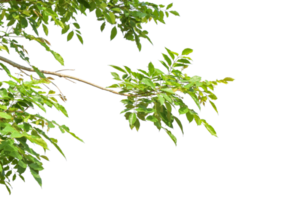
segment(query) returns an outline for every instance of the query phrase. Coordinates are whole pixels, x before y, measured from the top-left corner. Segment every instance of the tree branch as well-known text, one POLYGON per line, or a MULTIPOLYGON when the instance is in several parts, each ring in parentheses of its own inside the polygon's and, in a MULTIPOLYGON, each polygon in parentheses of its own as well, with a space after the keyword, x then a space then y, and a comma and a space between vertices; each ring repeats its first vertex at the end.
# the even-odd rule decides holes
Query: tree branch
MULTIPOLYGON (((89 85, 93 86, 102 90, 103 90, 116 94, 123 96, 134 96, 136 95, 124 94, 120 93, 113 90, 108 89, 97 85, 81 79, 71 76, 55 72, 48 71, 44 70, 39 70, 43 73, 46 74, 54 75, 60 77, 67 78, 79 81, 89 85)), ((0 60, 5 62, 16 68, 32 72, 36 72, 33 69, 23 66, 12 61, 8 59, 1 56, 0 55, 0 60)))

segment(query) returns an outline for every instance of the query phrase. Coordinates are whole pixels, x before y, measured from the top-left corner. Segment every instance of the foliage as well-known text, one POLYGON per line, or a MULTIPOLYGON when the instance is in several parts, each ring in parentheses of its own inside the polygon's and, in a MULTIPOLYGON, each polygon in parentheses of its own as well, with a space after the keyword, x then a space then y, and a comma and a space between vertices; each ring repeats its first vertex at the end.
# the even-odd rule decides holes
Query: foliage
MULTIPOLYGON (((36 107, 46 112, 45 106, 56 109, 68 117, 67 112, 63 106, 59 104, 55 96, 59 96, 65 102, 65 97, 51 89, 46 85, 54 84, 51 77, 46 77, 42 70, 30 64, 28 53, 24 46, 18 42, 18 38, 24 38, 30 41, 36 41, 47 51, 51 53, 60 64, 64 66, 64 59, 59 53, 51 49, 49 41, 39 36, 39 31, 44 31, 45 35, 49 34, 50 24, 52 23, 61 28, 61 33, 66 35, 66 40, 70 41, 76 36, 80 43, 84 42, 76 16, 80 14, 87 15, 87 11, 94 12, 99 23, 100 31, 104 31, 108 24, 112 26, 110 40, 114 40, 120 30, 123 34, 125 39, 135 42, 139 50, 141 50, 141 37, 152 43, 147 32, 141 25, 151 21, 165 23, 165 17, 172 15, 179 16, 178 12, 171 10, 173 3, 166 6, 137 0, 0 0, 0 51, 9 53, 13 50, 32 67, 30 70, 2 59, 0 63, 2 69, 9 76, 10 80, 0 82, 0 183, 6 186, 10 193, 11 181, 15 180, 17 176, 24 180, 23 174, 28 167, 37 182, 42 186, 42 181, 38 171, 44 170, 41 158, 48 160, 46 156, 33 150, 32 143, 37 144, 46 152, 48 148, 47 141, 51 143, 61 154, 65 156, 57 143, 57 139, 48 136, 48 130, 58 127, 62 133, 67 132, 77 139, 82 141, 64 125, 60 125, 54 121, 46 118, 34 111, 36 107), (21 73, 29 76, 30 80, 26 81, 24 77, 13 77, 5 62, 19 69, 21 73), (27 74, 23 70, 34 72, 38 75, 38 79, 27 74), (27 32, 30 26, 35 34, 27 32), (41 87, 43 84, 47 89, 41 87)), ((221 80, 211 81, 202 81, 200 76, 189 76, 183 72, 191 63, 191 58, 187 56, 194 50, 187 48, 180 55, 166 48, 168 55, 163 54, 164 60, 160 62, 167 70, 167 74, 155 67, 150 62, 147 71, 140 69, 134 73, 128 66, 123 68, 116 66, 111 66, 123 74, 112 72, 112 76, 119 82, 107 88, 120 88, 121 92, 114 92, 128 97, 122 101, 126 108, 123 112, 131 129, 140 130, 140 120, 152 122, 159 130, 164 129, 176 145, 177 139, 168 128, 173 128, 173 121, 177 123, 183 134, 183 127, 180 120, 173 114, 177 105, 179 114, 185 114, 189 122, 195 121, 197 125, 203 124, 212 135, 216 136, 215 129, 204 120, 200 118, 197 112, 190 108, 176 92, 187 94, 193 99, 199 109, 208 101, 217 112, 217 108, 212 101, 218 99, 213 92, 216 84, 233 81, 232 77, 221 80)))
POLYGON ((181 55, 166 48, 167 52, 170 55, 162 54, 165 61, 160 61, 167 70, 167 74, 157 68, 150 62, 147 71, 141 69, 137 70, 140 72, 133 72, 129 67, 125 66, 124 69, 117 66, 111 66, 122 73, 122 76, 114 72, 112 74, 115 80, 120 81, 120 83, 111 85, 109 88, 119 88, 121 89, 120 93, 132 94, 121 101, 127 108, 120 113, 125 113, 125 117, 127 121, 128 119, 131 130, 135 127, 138 132, 140 125, 140 120, 145 121, 151 121, 159 130, 164 129, 176 145, 177 143, 177 139, 168 128, 173 128, 174 119, 183 133, 183 127, 181 122, 177 117, 172 114, 176 107, 179 107, 178 111, 180 115, 185 114, 189 122, 196 121, 194 122, 198 125, 204 124, 206 128, 213 136, 217 136, 213 127, 207 123, 205 119, 201 119, 196 111, 189 108, 187 104, 184 103, 183 99, 184 98, 175 93, 178 91, 188 95, 192 98, 200 111, 202 103, 204 105, 208 100, 217 113, 217 106, 212 102, 217 99, 216 95, 213 93, 215 85, 219 83, 223 83, 227 84, 228 81, 233 81, 233 79, 228 77, 222 80, 210 81, 201 81, 201 77, 197 76, 191 77, 181 71, 189 67, 191 59, 188 55, 194 51, 188 48, 183 50, 181 55), (162 121, 164 124, 167 127, 163 127, 162 121))

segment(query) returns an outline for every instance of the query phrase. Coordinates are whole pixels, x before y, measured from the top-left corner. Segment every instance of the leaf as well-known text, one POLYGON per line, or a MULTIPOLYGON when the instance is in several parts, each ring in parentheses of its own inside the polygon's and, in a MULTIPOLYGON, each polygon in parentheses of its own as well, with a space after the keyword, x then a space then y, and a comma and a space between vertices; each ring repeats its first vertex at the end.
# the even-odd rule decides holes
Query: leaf
POLYGON ((109 24, 114 24, 112 23, 109 13, 108 15, 106 11, 104 14, 104 16, 106 20, 109 24))
POLYGON ((110 39, 113 40, 117 34, 117 28, 115 27, 113 27, 111 31, 111 34, 110 39))
POLYGON ((160 94, 157 95, 157 96, 160 103, 163 105, 165 101, 164 97, 160 94))
POLYGON ((62 34, 64 34, 69 30, 70 26, 71 25, 69 25, 65 26, 62 30, 62 34))
POLYGON ((12 119, 12 117, 8 114, 4 112, 0 112, 0 118, 8 119, 12 119))
POLYGON ((77 23, 73 23, 74 26, 78 29, 80 29, 80 25, 77 23))
POLYGON ((74 31, 71 31, 67 36, 67 41, 71 40, 74 34, 74 31))
POLYGON ((48 35, 48 27, 47 26, 43 24, 43 29, 46 35, 47 37, 48 35))
POLYGON ((108 65, 124 73, 126 73, 126 71, 119 67, 114 65, 108 65))
POLYGON ((211 134, 212 135, 216 137, 217 137, 217 136, 216 132, 212 126, 207 123, 204 124, 206 128, 211 134))
POLYGON ((234 81, 235 79, 228 77, 227 77, 222 80, 226 81, 234 81))
POLYGON ((201 109, 200 103, 198 99, 194 93, 189 92, 188 94, 190 95, 198 107, 200 111, 201 109))
POLYGON ((129 121, 130 125, 133 125, 135 122, 137 118, 136 117, 136 113, 131 113, 129 117, 129 121))
POLYGON ((82 35, 77 34, 76 33, 77 37, 81 43, 82 44, 83 44, 83 40, 81 36, 82 35))
POLYGON ((46 78, 44 74, 37 68, 34 66, 32 66, 35 72, 42 78, 46 78))
POLYGON ((103 31, 106 25, 106 22, 103 22, 100 28, 101 32, 103 31))
POLYGON ((147 116, 146 120, 154 122, 158 122, 158 119, 155 117, 151 115, 149 116, 147 116))
POLYGON ((211 101, 209 101, 212 106, 217 113, 218 113, 218 111, 216 105, 211 101))
POLYGON ((166 94, 165 93, 161 93, 161 94, 168 102, 172 103, 173 102, 171 98, 166 94))
POLYGON ((174 53, 168 49, 166 48, 165 48, 167 51, 169 55, 170 55, 173 60, 175 59, 174 53))
POLYGON ((164 129, 173 141, 177 147, 177 139, 172 133, 172 132, 167 129, 164 128, 164 129))
POLYGON ((210 94, 208 97, 213 100, 217 100, 217 98, 215 94, 210 94))
POLYGON ((173 90, 170 88, 161 88, 160 90, 168 93, 175 94, 173 90))
POLYGON ((167 62, 170 67, 172 63, 172 62, 168 56, 164 54, 162 54, 164 58, 167 62))
POLYGON ((169 12, 176 16, 180 16, 178 12, 176 11, 171 11, 169 12))
POLYGON ((62 65, 64 65, 64 61, 60 54, 57 53, 53 51, 51 51, 51 52, 57 61, 62 65))
POLYGON ((136 33, 134 33, 135 37, 134 38, 137 46, 139 50, 140 52, 142 47, 141 45, 139 37, 136 33))
POLYGON ((198 115, 194 115, 194 119, 196 123, 198 126, 202 124, 202 120, 200 119, 198 115))
POLYGON ((31 173, 32 175, 38 183, 41 187, 42 185, 42 180, 37 171, 30 168, 31 173))
POLYGON ((90 8, 90 5, 87 1, 83 0, 78 0, 79 3, 83 5, 87 8, 90 8))
POLYGON ((170 9, 173 5, 173 3, 171 3, 167 6, 166 10, 170 9))
POLYGON ((115 80, 120 80, 121 82, 121 80, 118 74, 114 72, 111 72, 111 73, 115 80))
POLYGON ((187 48, 182 51, 182 55, 188 55, 193 52, 193 50, 189 48, 187 48))
POLYGON ((27 22, 26 18, 21 18, 20 21, 22 28, 26 28, 28 25, 28 20, 27 22))
POLYGON ((189 111, 188 107, 182 107, 178 110, 179 114, 185 114, 189 111))
POLYGON ((141 82, 153 88, 154 89, 155 89, 155 85, 154 84, 151 80, 147 78, 143 78, 141 82))
POLYGON ((173 116, 175 120, 180 128, 182 132, 182 134, 184 134, 183 127, 181 123, 181 122, 177 117, 173 116))
POLYGON ((155 69, 153 64, 152 63, 151 61, 148 65, 149 76, 150 75, 151 76, 155 73, 155 69))
POLYGON ((109 16, 111 20, 111 23, 113 24, 117 23, 115 21, 115 14, 114 16, 113 12, 109 12, 109 16))
POLYGON ((0 63, 0 64, 4 70, 5 70, 8 75, 12 75, 11 74, 9 70, 4 64, 0 63))

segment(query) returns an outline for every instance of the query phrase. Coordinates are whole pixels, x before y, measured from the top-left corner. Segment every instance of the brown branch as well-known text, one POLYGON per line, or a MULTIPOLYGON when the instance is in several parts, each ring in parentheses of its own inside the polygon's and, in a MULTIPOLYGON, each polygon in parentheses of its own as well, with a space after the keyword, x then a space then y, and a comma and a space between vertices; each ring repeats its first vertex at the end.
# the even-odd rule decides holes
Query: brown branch
MULTIPOLYGON (((108 89, 97 85, 81 79, 71 76, 59 73, 44 70, 40 70, 42 73, 47 74, 54 75, 60 77, 67 78, 79 81, 95 87, 100 89, 103 90, 116 94, 124 96, 137 96, 135 95, 127 94, 123 94, 115 91, 113 90, 108 89)), ((12 61, 8 59, 1 56, 0 55, 0 60, 5 62, 16 68, 32 72, 36 72, 33 69, 23 66, 12 61)))

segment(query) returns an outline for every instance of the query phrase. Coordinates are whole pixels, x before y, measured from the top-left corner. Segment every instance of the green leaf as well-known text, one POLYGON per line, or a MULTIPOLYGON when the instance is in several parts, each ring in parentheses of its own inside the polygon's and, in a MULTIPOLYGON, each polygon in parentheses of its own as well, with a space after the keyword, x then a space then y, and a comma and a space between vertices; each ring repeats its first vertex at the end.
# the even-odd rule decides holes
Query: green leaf
POLYGON ((32 66, 35 72, 42 78, 46 78, 44 74, 37 68, 34 66, 32 66))
POLYGON ((164 58, 167 62, 170 67, 172 63, 172 62, 168 56, 164 54, 162 54, 164 58))
POLYGON ((77 34, 76 33, 77 37, 81 43, 82 44, 83 44, 83 40, 81 36, 82 35, 77 34))
POLYGON ((182 107, 178 110, 179 114, 185 114, 189 111, 188 107, 182 107))
POLYGON ((62 34, 64 34, 69 30, 70 26, 69 25, 65 26, 62 30, 62 34))
POLYGON ((121 80, 118 74, 114 72, 111 72, 111 73, 115 80, 117 80, 121 81, 121 80))
POLYGON ((173 3, 171 3, 167 6, 166 10, 170 9, 173 5, 173 3))
POLYGON ((31 173, 32 175, 38 183, 41 187, 42 185, 42 180, 38 173, 39 172, 30 168, 31 173))
POLYGON ((168 93, 175 94, 173 90, 170 88, 161 88, 160 90, 168 93))
POLYGON ((226 81, 234 81, 234 79, 229 77, 227 77, 222 80, 226 81))
POLYGON ((151 115, 149 116, 147 116, 146 120, 154 122, 158 122, 158 119, 155 117, 151 115))
POLYGON ((165 101, 164 97, 160 94, 157 95, 158 97, 159 102, 163 105, 165 101))
POLYGON ((217 137, 217 136, 216 132, 212 126, 207 123, 204 124, 206 128, 211 134, 212 135, 216 137, 217 137))
POLYGON ((57 53, 53 51, 51 51, 51 52, 57 61, 62 65, 64 65, 64 61, 60 54, 57 53))
POLYGON ((43 24, 43 29, 46 35, 48 36, 48 27, 47 26, 43 24))
POLYGON ((109 12, 109 16, 111 20, 111 23, 113 24, 117 23, 115 21, 115 16, 113 12, 109 12))
POLYGON ((170 96, 164 93, 161 93, 161 94, 168 102, 172 103, 173 102, 170 96))
POLYGON ((141 47, 141 45, 139 36, 135 33, 134 32, 135 37, 134 38, 137 46, 139 50, 140 52, 141 50, 142 45, 141 47))
POLYGON ((108 65, 124 73, 126 73, 126 71, 119 67, 114 65, 108 65))
POLYGON ((113 27, 111 31, 111 34, 110 39, 113 40, 117 34, 117 28, 115 27, 113 27))
POLYGON ((67 37, 67 41, 71 40, 74 34, 74 31, 71 31, 68 35, 67 37))
POLYGON ((217 100, 217 98, 215 94, 210 94, 208 97, 213 100, 217 100))
POLYGON ((136 117, 136 113, 131 113, 129 117, 129 121, 130 125, 133 125, 135 122, 137 118, 136 117))
POLYGON ((109 14, 106 13, 108 12, 104 12, 104 16, 107 21, 109 24, 114 24, 112 22, 109 14))
POLYGON ((182 134, 184 134, 183 127, 181 122, 177 117, 173 116, 175 120, 180 128, 182 132, 182 134))
POLYGON ((189 48, 187 48, 182 51, 182 55, 188 55, 193 52, 193 50, 189 48))
POLYGON ((9 70, 4 64, 0 63, 0 64, 4 70, 5 70, 8 75, 12 75, 11 74, 9 70))
POLYGON ((147 78, 143 78, 141 82, 153 88, 154 89, 155 89, 155 85, 154 84, 151 80, 147 78))
POLYGON ((90 8, 90 5, 87 1, 83 0, 78 0, 79 3, 83 5, 87 8, 90 8))
POLYGON ((218 111, 216 105, 211 101, 209 101, 212 106, 217 113, 218 113, 218 111))
POLYGON ((77 23, 73 23, 74 26, 78 29, 80 29, 80 25, 77 23))
POLYGON ((170 55, 173 60, 175 59, 174 53, 168 49, 166 48, 165 48, 167 51, 169 55, 170 55))
POLYGON ((8 114, 4 112, 0 112, 0 118, 8 119, 12 119, 12 117, 8 114))
POLYGON ((155 69, 153 64, 152 63, 151 61, 148 65, 149 76, 150 75, 151 76, 155 73, 155 69))
POLYGON ((21 17, 20 23, 21 22, 22 29, 24 29, 28 27, 28 20, 24 19, 26 18, 21 17))
POLYGON ((171 139, 172 139, 176 146, 177 146, 177 138, 171 133, 172 132, 167 129, 165 127, 164 129, 167 133, 171 139))
POLYGON ((190 95, 198 107, 200 111, 201 109, 200 103, 197 97, 194 93, 189 92, 188 94, 190 95))
POLYGON ((198 126, 202 124, 202 120, 200 119, 198 115, 194 115, 194 119, 196 123, 198 126))
POLYGON ((169 12, 176 16, 180 16, 178 12, 176 11, 171 11, 169 12))
POLYGON ((106 22, 103 22, 100 28, 101 32, 103 31, 106 25, 106 22))

